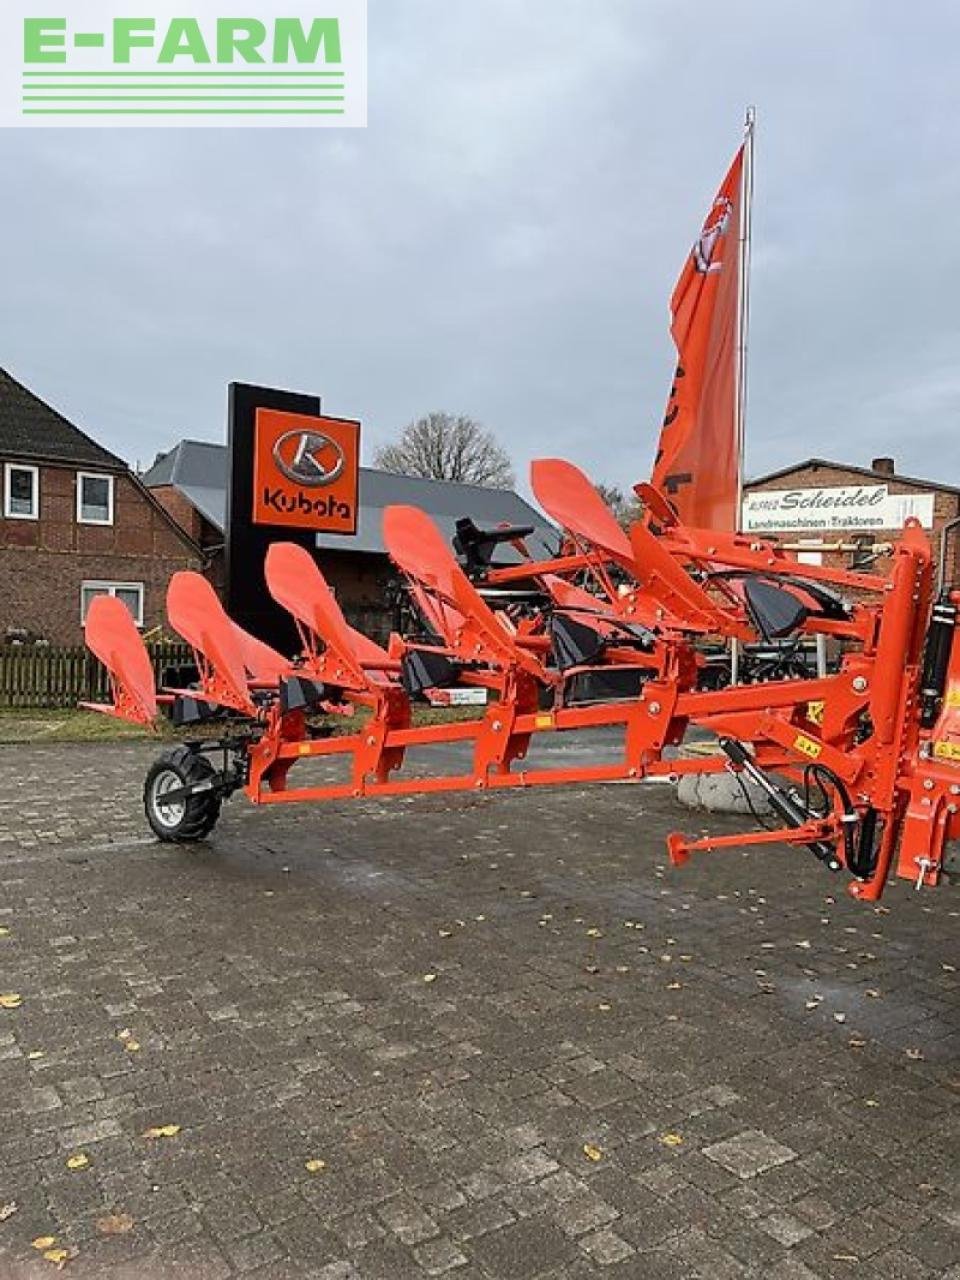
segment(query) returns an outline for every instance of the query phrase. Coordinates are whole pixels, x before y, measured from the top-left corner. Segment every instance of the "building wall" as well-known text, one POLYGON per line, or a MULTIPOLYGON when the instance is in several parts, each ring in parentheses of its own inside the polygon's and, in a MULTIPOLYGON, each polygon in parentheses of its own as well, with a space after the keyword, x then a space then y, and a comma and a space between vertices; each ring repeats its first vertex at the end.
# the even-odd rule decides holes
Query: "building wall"
POLYGON ((26 629, 54 643, 73 644, 81 642, 81 584, 85 581, 135 582, 144 584, 144 623, 146 630, 163 622, 166 585, 174 571, 185 568, 202 569, 201 560, 157 509, 146 499, 127 474, 116 475, 114 493, 114 523, 109 526, 79 524, 76 519, 76 469, 43 465, 40 469, 40 504, 38 520, 0 519, 0 641, 8 628, 26 629))
MULTIPOLYGON (((960 493, 938 489, 932 482, 927 488, 905 483, 894 476, 878 472, 868 475, 838 467, 800 467, 759 483, 748 483, 744 490, 749 493, 767 490, 808 489, 857 485, 870 486, 886 484, 891 494, 905 494, 934 493, 934 511, 933 528, 925 531, 931 540, 935 561, 939 555, 940 531, 947 522, 960 514, 960 493)), ((778 536, 794 544, 804 541, 843 541, 849 543, 861 538, 876 542, 893 542, 901 530, 872 530, 868 535, 846 530, 822 535, 792 531, 782 531, 776 535, 758 534, 757 537, 778 536)), ((950 541, 947 567, 949 580, 956 582, 960 579, 960 537, 955 535, 950 541)), ((848 569, 852 568, 853 554, 849 552, 823 553, 823 563, 828 566, 848 569)), ((877 559, 868 571, 885 572, 889 564, 887 557, 877 559)))

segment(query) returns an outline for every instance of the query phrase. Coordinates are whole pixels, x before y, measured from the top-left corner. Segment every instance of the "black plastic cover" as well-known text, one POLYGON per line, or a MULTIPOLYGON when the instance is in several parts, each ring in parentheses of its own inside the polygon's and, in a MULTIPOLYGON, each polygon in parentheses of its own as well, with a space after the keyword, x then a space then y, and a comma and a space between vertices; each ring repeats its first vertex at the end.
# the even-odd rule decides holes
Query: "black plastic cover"
POLYGON ((448 687, 457 683, 458 673, 456 665, 442 654, 419 650, 411 650, 405 653, 401 661, 401 681, 404 689, 410 697, 422 696, 427 689, 448 687))
POLYGON ((798 629, 809 615, 808 609, 794 594, 762 579, 746 578, 743 584, 747 608, 757 628, 765 640, 782 638, 790 635, 798 629))

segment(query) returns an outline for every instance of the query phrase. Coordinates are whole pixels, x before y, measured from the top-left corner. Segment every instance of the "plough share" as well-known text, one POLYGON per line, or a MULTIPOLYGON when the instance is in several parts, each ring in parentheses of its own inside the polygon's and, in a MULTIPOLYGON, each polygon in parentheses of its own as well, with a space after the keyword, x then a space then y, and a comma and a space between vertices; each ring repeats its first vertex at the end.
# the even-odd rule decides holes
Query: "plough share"
POLYGON ((219 736, 190 741, 160 757, 146 775, 145 808, 152 829, 162 840, 193 841, 210 834, 225 798, 241 789, 254 804, 623 781, 727 771, 765 791, 778 827, 691 840, 674 833, 667 846, 675 865, 699 851, 773 842, 806 848, 831 871, 846 871, 852 896, 875 901, 891 873, 929 887, 940 881, 946 842, 960 834, 960 593, 935 576, 929 541, 916 520, 908 520, 883 573, 862 573, 799 563, 774 541, 682 526, 666 498, 646 484, 637 487, 645 515, 625 533, 587 478, 568 462, 541 459, 531 468, 533 492, 564 535, 558 555, 538 562, 527 552, 524 528, 481 529, 462 519, 451 550, 429 517, 413 507, 391 506, 384 513, 384 542, 421 620, 420 632, 380 646, 350 626, 311 554, 293 543, 272 543, 265 562, 266 588, 295 621, 301 651, 290 659, 245 632, 227 616, 209 582, 193 572, 177 573, 168 588, 168 620, 194 651, 196 667, 185 687, 155 688, 151 662, 129 613, 117 599, 95 598, 86 619, 86 643, 109 671, 113 704, 94 709, 148 726, 164 710, 179 727, 216 724, 219 736), (799 636, 831 636, 843 652, 835 674, 706 691, 697 688, 704 640, 765 641, 799 636), (526 767, 529 745, 540 734, 573 733, 600 727, 616 728, 620 746, 613 762, 526 767), (485 688, 488 705, 475 719, 415 725, 411 706, 436 689, 485 688), (468 769, 428 777, 403 769, 412 749, 455 743, 473 748, 468 769), (297 787, 294 766, 310 759, 342 762, 345 777, 297 787), (717 739, 718 754, 684 757, 675 752, 693 727, 717 739), (513 547, 515 563, 496 562, 504 543, 513 547))

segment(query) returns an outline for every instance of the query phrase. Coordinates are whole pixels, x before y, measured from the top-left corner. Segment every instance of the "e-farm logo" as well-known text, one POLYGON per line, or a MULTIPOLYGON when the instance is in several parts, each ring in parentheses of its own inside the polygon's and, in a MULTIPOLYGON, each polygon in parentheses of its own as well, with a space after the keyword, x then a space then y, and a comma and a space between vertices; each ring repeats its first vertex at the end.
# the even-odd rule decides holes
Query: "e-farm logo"
POLYGON ((366 0, 247 0, 241 12, 231 0, 160 0, 153 5, 135 0, 2 0, 0 26, 0 124, 25 126, 170 125, 361 127, 366 123, 366 0))

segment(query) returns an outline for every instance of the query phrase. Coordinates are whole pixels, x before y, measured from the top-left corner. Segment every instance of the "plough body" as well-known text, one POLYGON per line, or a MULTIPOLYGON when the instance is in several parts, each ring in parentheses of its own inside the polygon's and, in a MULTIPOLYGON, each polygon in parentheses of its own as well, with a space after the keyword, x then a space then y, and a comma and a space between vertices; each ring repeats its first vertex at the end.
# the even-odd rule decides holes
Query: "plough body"
POLYGON ((222 720, 222 737, 189 745, 159 760, 149 774, 144 801, 152 827, 162 839, 196 839, 210 831, 223 798, 240 788, 256 804, 622 781, 728 770, 762 788, 781 823, 775 829, 668 842, 671 859, 680 865, 693 851, 778 842, 807 848, 831 870, 846 869, 854 897, 876 900, 891 872, 925 886, 939 882, 946 842, 960 833, 960 665, 959 594, 935 583, 930 545, 918 523, 908 520, 884 575, 801 565, 773 541, 682 527, 665 498, 646 485, 638 487, 646 515, 625 534, 586 477, 569 463, 543 459, 532 466, 532 489, 564 534, 563 551, 546 562, 529 558, 522 529, 482 530, 460 521, 455 556, 426 514, 412 507, 386 510, 383 538, 423 623, 421 633, 380 646, 350 626, 311 555, 293 544, 273 543, 264 566, 268 591, 294 617, 302 651, 288 660, 230 621, 206 580, 192 573, 175 574, 168 593, 169 622, 194 649, 199 680, 190 689, 154 691, 149 659, 122 603, 95 600, 86 624, 87 644, 109 671, 114 701, 100 710, 146 725, 163 705, 181 725, 222 720), (697 689, 701 643, 716 637, 746 642, 818 633, 843 646, 836 674, 707 691, 697 689), (524 762, 537 736, 599 728, 617 730, 620 751, 612 762, 530 767, 524 762), (476 719, 414 725, 411 705, 432 689, 476 686, 488 690, 488 705, 476 719), (458 773, 426 776, 404 770, 410 750, 455 742, 470 747, 470 762, 458 773), (342 763, 340 778, 294 786, 294 765, 312 759, 342 763), (686 758, 674 753, 692 728, 717 738, 719 754, 686 758), (496 565, 496 548, 506 542, 521 554, 519 564, 496 565))

